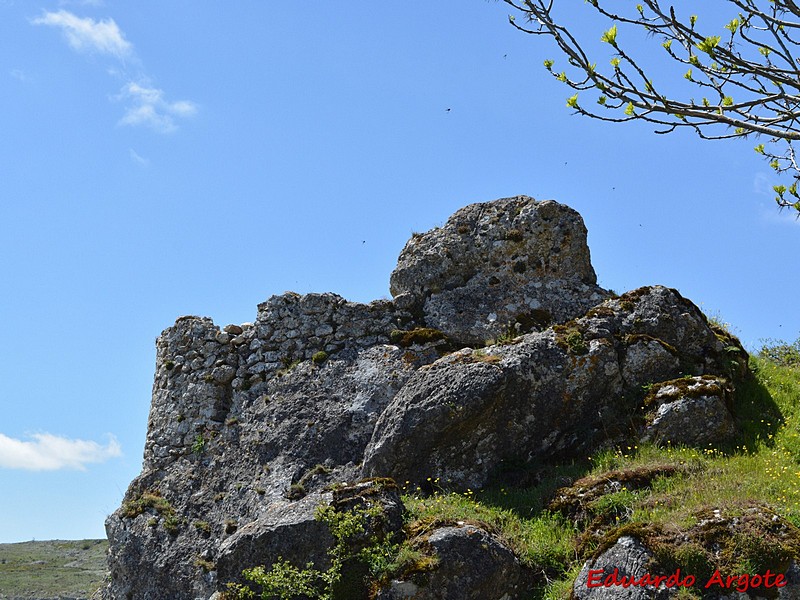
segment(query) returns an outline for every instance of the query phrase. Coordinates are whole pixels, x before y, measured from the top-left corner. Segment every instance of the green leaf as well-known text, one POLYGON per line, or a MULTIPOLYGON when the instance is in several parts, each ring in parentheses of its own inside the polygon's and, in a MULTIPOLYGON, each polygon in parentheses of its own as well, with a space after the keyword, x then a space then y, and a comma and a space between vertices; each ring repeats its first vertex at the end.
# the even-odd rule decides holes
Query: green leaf
POLYGON ((670 49, 672 44, 672 40, 670 39, 666 39, 662 44, 663 47, 668 50, 670 49))
POLYGON ((564 82, 568 81, 567 80, 567 78, 565 72, 561 72, 557 77, 559 81, 564 82))
POLYGON ((765 153, 764 148, 764 144, 758 144, 754 149, 756 152, 763 155, 765 153))
POLYGON ((620 59, 617 57, 615 57, 611 59, 610 64, 616 69, 618 68, 620 63, 620 59))
POLYGON ((697 15, 691 15, 690 18, 690 26, 693 28, 696 23, 698 18, 697 15))
POLYGON ((781 197, 783 197, 786 191, 786 187, 783 185, 775 185, 774 187, 773 185, 773 190, 781 197))
POLYGON ((716 46, 720 43, 721 37, 719 36, 710 36, 705 38, 702 42, 696 44, 696 47, 707 54, 711 54, 716 46))
POLYGON ((697 66, 701 63, 700 62, 696 55, 690 55, 688 60, 690 64, 697 66))
POLYGON ((568 98, 566 103, 568 107, 573 108, 578 108, 578 94, 576 94, 568 98))
POLYGON ((617 26, 613 25, 610 29, 603 33, 601 37, 601 42, 608 43, 612 45, 612 46, 616 46, 617 26))
POLYGON ((690 69, 684 74, 684 78, 690 81, 692 81, 692 69, 690 69))
POLYGON ((546 59, 544 62, 544 66, 547 70, 551 70, 552 66, 554 65, 554 61, 550 59, 546 59))
POLYGON ((778 159, 773 159, 770 163, 770 167, 777 171, 779 169, 780 165, 778 159))
POLYGON ((722 105, 725 106, 731 106, 733 105, 733 101, 732 97, 728 96, 724 96, 722 100, 722 105))
POLYGON ((729 30, 731 33, 735 33, 738 29, 739 25, 739 19, 735 18, 728 23, 730 24, 725 25, 725 28, 729 30))
POLYGON ((740 127, 739 127, 735 129, 735 133, 738 135, 742 135, 745 134, 745 129, 740 127))
POLYGON ((600 96, 597 101, 597 103, 601 105, 605 105, 607 101, 607 97, 605 96, 600 96))
POLYGON ((759 49, 760 55, 761 53, 764 57, 768 57, 772 50, 766 47, 760 47, 759 49))
POLYGON ((630 102, 629 102, 625 109, 624 114, 628 116, 634 116, 635 114, 634 109, 634 105, 630 102))

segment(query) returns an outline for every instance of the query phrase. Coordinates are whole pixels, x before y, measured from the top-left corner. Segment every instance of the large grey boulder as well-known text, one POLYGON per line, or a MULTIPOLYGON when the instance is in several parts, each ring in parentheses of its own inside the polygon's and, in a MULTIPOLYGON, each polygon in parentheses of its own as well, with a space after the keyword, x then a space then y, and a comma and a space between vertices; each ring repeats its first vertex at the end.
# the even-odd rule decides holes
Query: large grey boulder
POLYGON ((495 536, 478 526, 463 523, 450 526, 437 528, 425 539, 428 550, 436 560, 435 568, 416 581, 394 581, 377 595, 377 600, 515 600, 530 597, 530 576, 510 549, 495 536))
POLYGON ((587 232, 582 219, 575 210, 551 200, 537 201, 525 195, 478 204, 472 204, 454 213, 442 227, 412 237, 403 250, 390 281, 390 288, 397 306, 422 316, 426 326, 441 330, 459 342, 480 343, 510 331, 528 331, 579 316, 610 294, 597 285, 586 239, 587 232))
POLYGON ((655 385, 648 398, 650 406, 649 422, 642 433, 641 440, 648 441, 685 445, 704 446, 729 440, 734 434, 736 430, 733 417, 728 407, 732 391, 730 384, 718 377, 707 375, 667 381, 655 385))
POLYGON ((280 500, 267 507, 263 516, 239 529, 221 544, 216 564, 219 581, 243 583, 242 572, 257 565, 270 565, 280 559, 288 561, 298 568, 305 568, 307 563, 313 563, 319 568, 327 568, 329 562, 326 550, 333 544, 333 539, 326 525, 315 518, 316 507, 330 502, 331 494, 313 494, 295 502, 280 500))
POLYGON ((465 349, 444 357, 416 372, 381 414, 365 454, 363 470, 364 475, 388 475, 400 481, 424 482, 429 476, 461 489, 485 486, 505 463, 528 463, 556 457, 582 456, 620 436, 632 435, 628 426, 642 417, 642 386, 670 377, 724 371, 723 347, 698 308, 671 289, 658 287, 644 288, 605 302, 569 324, 521 336, 512 343, 477 350, 465 349), (631 368, 630 354, 636 354, 636 368, 631 368), (666 352, 672 360, 661 360, 666 352))

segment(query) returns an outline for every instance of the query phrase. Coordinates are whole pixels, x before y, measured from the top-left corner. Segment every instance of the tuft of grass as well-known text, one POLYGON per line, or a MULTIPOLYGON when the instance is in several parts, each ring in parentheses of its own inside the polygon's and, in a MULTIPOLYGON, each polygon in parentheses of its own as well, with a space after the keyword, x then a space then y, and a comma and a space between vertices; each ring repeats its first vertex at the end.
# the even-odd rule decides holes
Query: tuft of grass
POLYGON ((416 328, 409 331, 401 330, 393 330, 390 334, 390 340, 398 346, 406 348, 413 345, 423 345, 429 343, 441 341, 447 341, 447 337, 445 333, 436 329, 430 328, 416 328))
POLYGON ((134 518, 151 509, 160 515, 166 515, 174 512, 173 508, 166 498, 164 498, 158 490, 146 490, 133 499, 124 502, 121 510, 123 518, 134 518))

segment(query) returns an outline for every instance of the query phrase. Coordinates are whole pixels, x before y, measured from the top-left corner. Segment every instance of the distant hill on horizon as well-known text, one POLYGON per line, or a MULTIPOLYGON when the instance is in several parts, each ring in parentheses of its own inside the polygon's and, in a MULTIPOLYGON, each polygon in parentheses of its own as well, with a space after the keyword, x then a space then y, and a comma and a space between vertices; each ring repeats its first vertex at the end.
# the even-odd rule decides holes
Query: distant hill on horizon
POLYGON ((89 540, 53 540, 0 544, 0 600, 52 600, 61 599, 88 600, 107 578, 106 553, 108 546, 107 540, 89 540))

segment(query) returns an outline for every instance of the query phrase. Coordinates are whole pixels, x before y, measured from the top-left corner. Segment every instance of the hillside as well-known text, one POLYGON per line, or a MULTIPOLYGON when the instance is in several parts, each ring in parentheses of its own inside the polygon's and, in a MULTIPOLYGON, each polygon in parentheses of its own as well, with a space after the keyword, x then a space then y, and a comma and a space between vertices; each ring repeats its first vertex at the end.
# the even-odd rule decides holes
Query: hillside
POLYGON ((106 580, 106 553, 108 546, 107 540, 85 540, 69 541, 54 540, 50 541, 37 541, 9 544, 0 544, 0 600, 23 599, 49 600, 54 598, 82 600, 90 597, 106 580))

